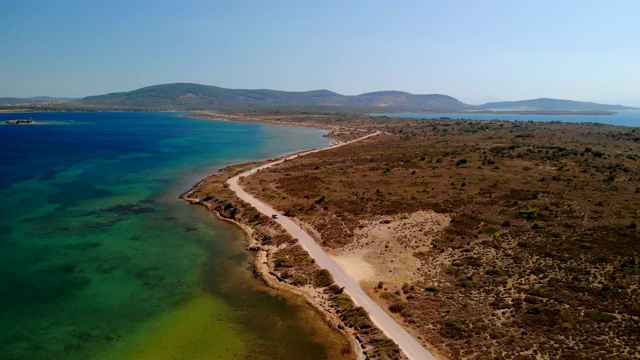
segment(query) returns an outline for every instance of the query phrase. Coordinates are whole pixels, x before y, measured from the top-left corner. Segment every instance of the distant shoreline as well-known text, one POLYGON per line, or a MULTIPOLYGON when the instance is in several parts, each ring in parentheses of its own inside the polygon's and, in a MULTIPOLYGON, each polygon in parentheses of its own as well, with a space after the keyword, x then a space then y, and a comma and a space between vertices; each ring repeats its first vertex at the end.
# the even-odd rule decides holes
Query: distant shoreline
POLYGON ((584 115, 591 116, 595 115, 599 116, 614 115, 618 112, 602 110, 528 110, 507 110, 503 111, 485 110, 459 110, 457 111, 434 111, 412 112, 396 112, 393 114, 439 114, 443 113, 458 114, 467 114, 472 115, 476 114, 515 115, 547 115, 551 116, 558 115, 584 115))

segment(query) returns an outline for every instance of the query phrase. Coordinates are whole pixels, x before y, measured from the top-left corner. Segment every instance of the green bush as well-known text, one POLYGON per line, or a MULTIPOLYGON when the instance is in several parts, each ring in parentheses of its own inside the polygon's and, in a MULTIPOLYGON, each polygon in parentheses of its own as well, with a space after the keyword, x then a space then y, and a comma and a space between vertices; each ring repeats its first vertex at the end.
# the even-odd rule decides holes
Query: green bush
POLYGON ((406 305, 405 303, 399 300, 393 302, 389 305, 389 309, 391 312, 398 313, 404 310, 404 309, 406 305))
POLYGON ((465 337, 466 333, 466 328, 465 324, 462 319, 454 318, 448 318, 444 323, 440 331, 441 335, 446 338, 455 339, 459 339, 465 337))
POLYGON ((585 315, 590 319, 597 322, 610 322, 616 319, 615 316, 612 315, 608 313, 595 310, 591 310, 593 311, 587 311, 585 315))
POLYGON ((322 270, 317 270, 313 275, 313 283, 314 287, 326 287, 332 284, 333 284, 334 280, 331 274, 328 270, 324 269, 320 269, 322 270))
POLYGON ((353 328, 362 329, 371 328, 372 324, 369 318, 368 314, 364 308, 358 306, 345 311, 341 315, 341 320, 348 326, 353 328))
POLYGON ((527 206, 524 208, 519 210, 519 214, 521 218, 528 219, 533 219, 539 216, 539 212, 537 208, 527 206))
POLYGON ((379 358, 395 359, 400 352, 400 348, 394 341, 383 335, 382 336, 378 336, 370 338, 370 342, 374 348, 373 353, 380 353, 379 358))
POLYGON ((330 299, 331 303, 337 307, 339 311, 344 311, 352 308, 355 306, 351 298, 348 294, 344 293, 340 293, 342 294, 337 294, 331 297, 330 299))
POLYGON ((476 285, 477 285, 477 280, 470 276, 461 276, 463 277, 459 277, 456 281, 457 285, 464 287, 472 287, 476 285))
POLYGON ((537 230, 546 228, 544 222, 540 221, 535 221, 531 227, 531 229, 537 230))

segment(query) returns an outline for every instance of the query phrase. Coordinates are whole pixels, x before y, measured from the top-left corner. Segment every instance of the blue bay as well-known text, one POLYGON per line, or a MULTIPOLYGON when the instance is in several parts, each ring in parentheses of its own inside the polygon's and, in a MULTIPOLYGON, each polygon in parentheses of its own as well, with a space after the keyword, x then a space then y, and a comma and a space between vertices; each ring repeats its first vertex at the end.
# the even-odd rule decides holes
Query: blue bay
POLYGON ((303 128, 211 121, 183 118, 171 113, 30 113, 0 115, 0 274, 0 359, 191 359, 195 358, 246 359, 299 359, 301 354, 310 359, 333 358, 339 351, 319 316, 302 303, 266 290, 248 271, 250 258, 243 248, 243 234, 237 229, 214 218, 212 214, 178 199, 179 195, 205 176, 228 164, 271 158, 296 151, 329 145, 323 131, 303 128), (38 125, 4 125, 6 119, 34 117, 38 125))

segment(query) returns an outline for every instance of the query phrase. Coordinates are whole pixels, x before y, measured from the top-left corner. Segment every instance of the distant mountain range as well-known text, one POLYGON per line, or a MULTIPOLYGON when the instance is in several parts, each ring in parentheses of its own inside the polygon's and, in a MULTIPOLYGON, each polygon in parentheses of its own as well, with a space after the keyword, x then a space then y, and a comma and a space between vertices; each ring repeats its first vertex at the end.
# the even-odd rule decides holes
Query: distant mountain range
POLYGON ((100 108, 104 107, 123 108, 148 108, 168 110, 190 110, 224 108, 268 107, 281 106, 336 107, 367 108, 385 108, 397 110, 409 110, 424 111, 435 110, 472 109, 472 106, 465 104, 450 96, 437 94, 427 95, 416 95, 404 92, 392 91, 375 92, 354 96, 347 96, 326 90, 319 90, 303 92, 292 92, 262 89, 253 90, 237 89, 228 89, 219 87, 184 83, 151 86, 129 92, 115 93, 97 96, 90 96, 74 102, 75 105, 100 108))
POLYGON ((494 102, 477 106, 466 104, 450 96, 439 94, 418 95, 397 91, 381 91, 352 96, 343 95, 327 90, 318 90, 302 92, 294 92, 263 89, 250 90, 246 89, 231 89, 191 83, 176 83, 145 87, 133 91, 86 97, 81 99, 53 98, 40 97, 26 99, 0 98, 0 105, 17 105, 37 103, 53 104, 52 109, 107 110, 171 110, 175 111, 282 107, 352 109, 368 112, 450 112, 483 111, 501 109, 508 109, 512 111, 532 111, 543 110, 566 111, 582 111, 593 110, 610 111, 632 109, 624 106, 551 99, 540 99, 509 102, 494 102))

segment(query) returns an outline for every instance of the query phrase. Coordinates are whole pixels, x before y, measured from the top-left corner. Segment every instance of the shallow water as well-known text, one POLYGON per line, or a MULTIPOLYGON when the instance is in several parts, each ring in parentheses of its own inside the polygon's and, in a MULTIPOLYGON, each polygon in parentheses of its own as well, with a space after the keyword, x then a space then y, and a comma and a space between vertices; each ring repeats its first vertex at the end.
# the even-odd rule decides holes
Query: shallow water
POLYGON ((0 120, 31 116, 44 125, 0 125, 0 292, 0 359, 238 359, 318 359, 339 357, 344 342, 326 327, 320 317, 302 302, 265 289, 248 271, 250 258, 243 248, 243 234, 237 229, 214 218, 204 210, 176 198, 192 184, 223 165, 271 157, 328 144, 319 130, 179 118, 169 113, 40 113, 32 114, 0 114, 0 120))

